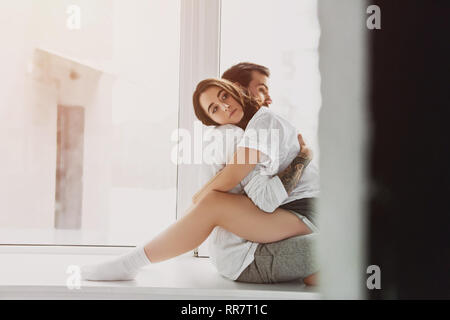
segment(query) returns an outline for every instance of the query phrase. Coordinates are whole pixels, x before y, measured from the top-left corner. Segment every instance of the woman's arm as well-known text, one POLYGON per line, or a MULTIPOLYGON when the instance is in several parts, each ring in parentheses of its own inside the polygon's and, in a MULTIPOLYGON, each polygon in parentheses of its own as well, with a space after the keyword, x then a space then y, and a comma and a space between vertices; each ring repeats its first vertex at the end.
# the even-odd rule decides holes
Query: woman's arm
MULTIPOLYGON (((305 168, 311 160, 313 155, 311 149, 306 146, 301 134, 298 134, 298 138, 301 149, 297 156, 286 169, 281 172, 276 176, 271 177, 265 176, 256 176, 245 186, 247 194, 255 204, 257 206, 262 210, 266 212, 273 212, 292 191, 298 183, 302 175, 305 168), (280 181, 286 192, 279 190, 280 181), (263 183, 263 186, 255 186, 255 183, 259 185, 263 183), (278 182, 274 180, 280 180, 278 182)), ((224 180, 223 177, 219 178, 222 174, 223 169, 216 174, 202 189, 193 196, 193 202, 195 203, 199 200, 200 196, 204 194, 209 190, 223 191, 220 186, 216 189, 210 185, 219 184, 224 180)), ((228 185, 233 185, 228 191, 235 187, 240 181, 236 182, 234 181, 228 185)), ((236 163, 237 155, 235 154, 234 163, 236 163)), ((243 175, 241 180, 247 175, 243 175)), ((247 149, 250 150, 256 151, 253 149, 247 149)), ((247 174, 251 171, 250 169, 247 174)))
POLYGON ((229 163, 210 180, 193 196, 193 202, 196 203, 205 195, 210 191, 216 191, 227 192, 231 190, 243 180, 254 168, 259 161, 260 153, 258 150, 243 147, 239 147, 233 156, 233 160, 229 163))

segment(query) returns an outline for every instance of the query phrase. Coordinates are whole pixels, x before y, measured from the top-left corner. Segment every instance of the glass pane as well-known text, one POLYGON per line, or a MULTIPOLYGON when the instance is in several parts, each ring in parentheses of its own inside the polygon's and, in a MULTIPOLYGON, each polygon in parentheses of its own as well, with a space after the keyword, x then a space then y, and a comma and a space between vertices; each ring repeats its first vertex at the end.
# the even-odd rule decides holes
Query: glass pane
POLYGON ((98 0, 23 0, 0 2, 0 37, 4 44, 0 53, 1 83, 0 99, 0 244, 134 245, 147 240, 175 220, 176 190, 176 165, 171 160, 171 134, 178 124, 179 48, 180 1, 150 0, 146 1, 98 0))
POLYGON ((221 33, 221 48, 220 67, 221 73, 233 65, 240 62, 251 62, 263 65, 270 69, 269 87, 273 102, 270 107, 273 111, 290 120, 302 134, 308 144, 312 146, 315 153, 315 162, 318 158, 317 131, 319 110, 321 101, 320 96, 320 77, 318 65, 318 47, 320 31, 317 13, 317 0, 285 0, 281 1, 265 0, 222 0, 221 33))

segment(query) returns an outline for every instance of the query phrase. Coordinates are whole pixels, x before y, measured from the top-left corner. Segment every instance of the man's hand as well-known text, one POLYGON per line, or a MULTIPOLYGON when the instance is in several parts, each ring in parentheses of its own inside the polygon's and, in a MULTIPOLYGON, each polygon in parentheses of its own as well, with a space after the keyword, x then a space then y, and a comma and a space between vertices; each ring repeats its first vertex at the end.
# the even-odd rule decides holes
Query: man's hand
POLYGON ((300 147, 300 155, 305 158, 311 161, 313 157, 313 153, 311 149, 306 146, 306 143, 305 143, 301 134, 298 134, 298 139, 300 147))
POLYGON ((284 187, 289 196, 298 183, 302 175, 304 170, 312 159, 313 155, 311 149, 307 147, 305 143, 301 134, 298 134, 298 139, 300 146, 300 151, 296 158, 294 158, 290 165, 284 170, 278 174, 278 176, 284 187))

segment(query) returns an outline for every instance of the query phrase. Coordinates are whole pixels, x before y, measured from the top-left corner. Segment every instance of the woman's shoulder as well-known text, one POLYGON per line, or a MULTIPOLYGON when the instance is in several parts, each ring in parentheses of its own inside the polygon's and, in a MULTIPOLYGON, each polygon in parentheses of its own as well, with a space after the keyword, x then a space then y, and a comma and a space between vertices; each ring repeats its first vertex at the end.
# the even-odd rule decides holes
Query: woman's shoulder
POLYGON ((227 125, 211 126, 207 127, 204 137, 209 138, 213 136, 221 135, 225 137, 226 136, 231 135, 235 136, 237 135, 241 135, 245 132, 244 131, 243 129, 237 126, 230 124, 225 124, 227 125))
POLYGON ((226 125, 221 125, 213 127, 214 129, 220 131, 224 133, 229 132, 243 132, 243 129, 235 125, 231 124, 224 124, 226 125))
POLYGON ((236 147, 238 143, 242 138, 244 132, 241 128, 234 125, 222 125, 218 126, 212 126, 208 128, 203 137, 204 148, 204 157, 209 160, 207 162, 221 165, 225 165, 228 160, 234 154, 236 147), (208 146, 213 146, 212 148, 208 146))

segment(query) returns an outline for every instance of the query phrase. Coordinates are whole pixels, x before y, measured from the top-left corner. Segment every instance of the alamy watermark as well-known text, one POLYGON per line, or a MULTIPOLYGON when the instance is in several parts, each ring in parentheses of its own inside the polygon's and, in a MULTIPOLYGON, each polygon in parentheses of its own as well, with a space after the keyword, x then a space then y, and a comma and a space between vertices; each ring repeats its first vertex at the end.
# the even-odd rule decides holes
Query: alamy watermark
POLYGON ((66 285, 69 290, 77 289, 81 289, 81 271, 79 266, 75 265, 69 265, 66 270, 66 274, 70 274, 66 280, 66 285))
POLYGON ((69 5, 66 10, 66 14, 68 15, 66 22, 66 27, 70 30, 77 30, 81 29, 81 8, 77 5, 69 5))
POLYGON ((371 15, 367 18, 366 23, 366 25, 369 30, 377 29, 381 29, 381 10, 379 6, 375 5, 371 5, 367 7, 366 13, 371 15))
POLYGON ((366 285, 369 290, 377 289, 381 289, 381 270, 379 266, 377 265, 371 265, 367 267, 366 273, 371 275, 367 278, 366 285))
POLYGON ((171 136, 171 141, 176 142, 171 152, 171 161, 175 164, 202 164, 211 165, 215 164, 219 165, 228 163, 235 164, 255 164, 259 162, 257 158, 250 156, 248 159, 244 157, 233 158, 237 146, 245 147, 258 150, 265 156, 269 158, 273 166, 277 167, 279 162, 281 140, 279 129, 257 129, 248 128, 244 131, 240 129, 234 128, 218 130, 204 127, 199 121, 195 121, 193 133, 186 129, 178 129, 174 130, 171 136))

